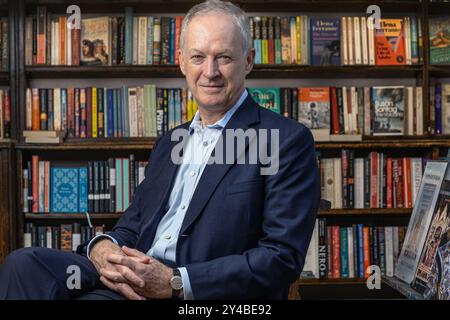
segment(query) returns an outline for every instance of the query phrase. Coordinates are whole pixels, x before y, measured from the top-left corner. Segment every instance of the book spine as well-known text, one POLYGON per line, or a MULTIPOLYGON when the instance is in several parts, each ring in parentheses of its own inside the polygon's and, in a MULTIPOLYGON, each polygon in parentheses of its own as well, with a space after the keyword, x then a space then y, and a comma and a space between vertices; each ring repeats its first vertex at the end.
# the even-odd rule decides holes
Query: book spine
POLYGON ((110 200, 109 205, 110 203, 109 210, 111 212, 116 212, 116 170, 115 166, 116 162, 114 158, 109 158, 108 160, 109 166, 108 164, 109 170, 109 182, 110 200))
POLYGON ((97 91, 97 136, 100 137, 104 137, 105 135, 105 125, 104 98, 104 88, 98 88, 97 91))
POLYGON ((133 52, 132 53, 133 46, 132 48, 133 40, 132 42, 133 36, 132 34, 133 30, 133 9, 130 7, 126 7, 125 10, 125 42, 124 40, 125 46, 125 64, 132 64, 133 52))
POLYGON ((47 96, 47 89, 39 89, 40 99, 40 130, 48 130, 47 123, 47 119, 48 115, 47 110, 48 105, 47 96))

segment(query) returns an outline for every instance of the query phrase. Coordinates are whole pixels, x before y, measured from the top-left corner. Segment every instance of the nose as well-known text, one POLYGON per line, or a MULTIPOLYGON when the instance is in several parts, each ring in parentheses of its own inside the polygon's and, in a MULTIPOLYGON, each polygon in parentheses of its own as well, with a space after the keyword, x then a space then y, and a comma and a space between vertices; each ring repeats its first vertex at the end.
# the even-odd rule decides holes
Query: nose
POLYGON ((207 57, 207 59, 205 61, 203 68, 203 73, 204 77, 208 79, 212 79, 216 78, 220 74, 217 61, 213 58, 215 57, 207 57))

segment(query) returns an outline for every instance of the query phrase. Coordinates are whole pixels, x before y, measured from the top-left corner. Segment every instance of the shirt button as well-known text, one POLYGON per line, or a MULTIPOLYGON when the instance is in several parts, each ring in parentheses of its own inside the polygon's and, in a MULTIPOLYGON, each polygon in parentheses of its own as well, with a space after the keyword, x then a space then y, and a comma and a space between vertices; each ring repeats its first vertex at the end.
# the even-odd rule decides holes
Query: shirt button
POLYGON ((208 142, 206 141, 204 141, 203 144, 204 147, 208 146, 208 142))
POLYGON ((182 205, 181 208, 183 210, 187 207, 184 205, 182 205))
POLYGON ((196 172, 195 174, 195 171, 192 171, 188 174, 192 177, 195 176, 196 172))
POLYGON ((165 239, 170 240, 171 239, 171 235, 167 234, 164 236, 165 239))

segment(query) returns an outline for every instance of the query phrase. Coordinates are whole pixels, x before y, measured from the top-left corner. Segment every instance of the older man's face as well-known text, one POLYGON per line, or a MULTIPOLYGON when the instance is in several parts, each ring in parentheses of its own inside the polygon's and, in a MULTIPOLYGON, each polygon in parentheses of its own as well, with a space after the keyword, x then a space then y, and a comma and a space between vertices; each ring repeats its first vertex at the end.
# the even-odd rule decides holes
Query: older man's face
POLYGON ((253 50, 246 55, 242 49, 242 34, 229 15, 224 15, 211 13, 204 16, 195 17, 188 26, 185 36, 184 50, 180 55, 180 67, 186 78, 188 86, 196 99, 200 107, 211 110, 220 110, 230 106, 236 102, 243 90, 245 77, 251 70, 253 65, 253 50))

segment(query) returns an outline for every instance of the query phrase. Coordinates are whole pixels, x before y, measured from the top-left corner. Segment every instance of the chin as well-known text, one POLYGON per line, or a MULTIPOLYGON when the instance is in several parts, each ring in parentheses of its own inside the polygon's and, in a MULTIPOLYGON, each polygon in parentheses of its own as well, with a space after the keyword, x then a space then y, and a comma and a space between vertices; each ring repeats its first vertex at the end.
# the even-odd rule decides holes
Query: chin
POLYGON ((199 99, 198 98, 198 103, 202 105, 204 108, 220 106, 224 105, 225 101, 226 100, 222 97, 219 97, 207 96, 199 99))

